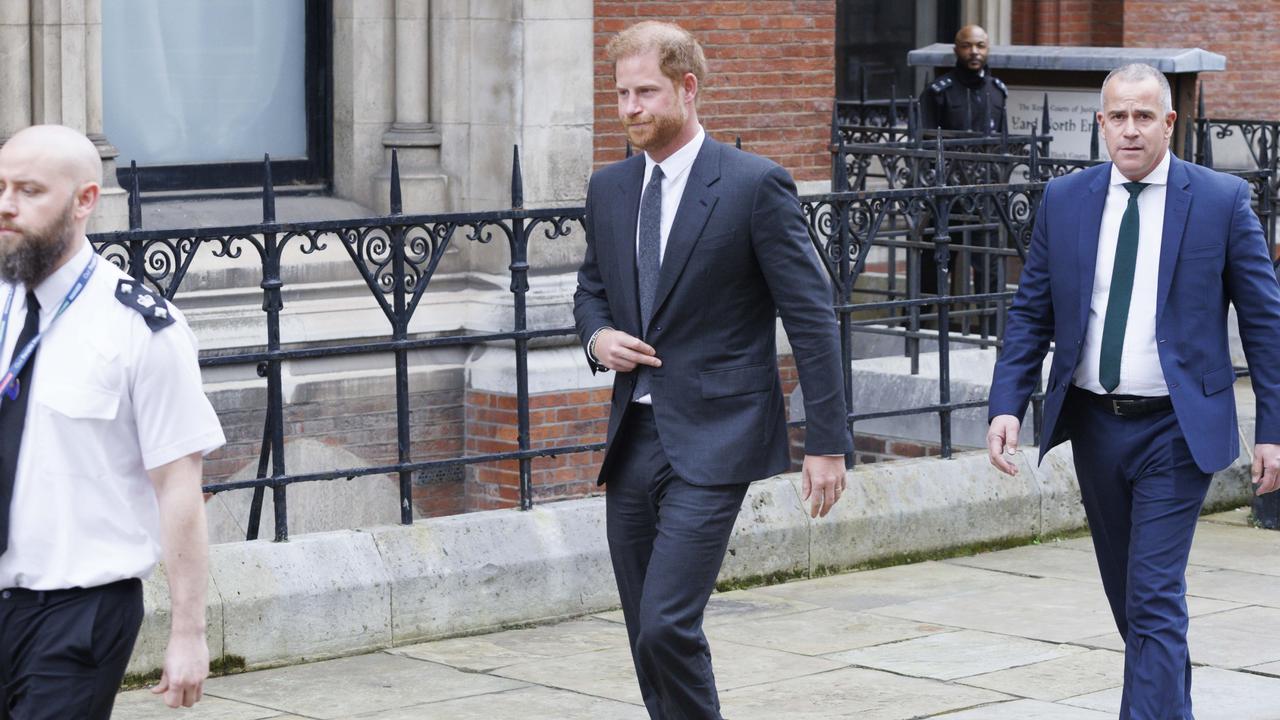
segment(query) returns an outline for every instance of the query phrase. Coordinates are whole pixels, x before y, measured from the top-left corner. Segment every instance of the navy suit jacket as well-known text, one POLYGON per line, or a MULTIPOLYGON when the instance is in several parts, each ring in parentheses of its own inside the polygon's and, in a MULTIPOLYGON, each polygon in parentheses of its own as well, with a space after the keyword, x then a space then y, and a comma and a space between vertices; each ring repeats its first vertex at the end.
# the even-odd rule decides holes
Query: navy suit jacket
MULTIPOLYGON (((1158 273, 1156 331, 1158 355, 1179 425, 1200 470, 1212 473, 1229 465, 1239 454, 1227 320, 1228 303, 1234 304, 1257 403, 1256 443, 1280 443, 1280 290, 1268 254, 1261 225, 1250 207, 1250 189, 1243 180, 1171 157, 1158 273)), ((1068 424, 1059 422, 1064 400, 1080 357, 1088 321, 1101 219, 1112 166, 1108 163, 1050 181, 1045 191, 1016 296, 1009 310, 1005 344, 994 373, 989 403, 989 419, 1002 414, 1023 417, 1051 339, 1057 341, 1046 391, 1040 456, 1070 436, 1068 424)))
MULTIPOLYGON (((584 347, 597 329, 608 326, 646 340, 664 364, 653 372, 651 387, 655 420, 663 449, 675 473, 694 485, 720 485, 751 482, 789 469, 785 408, 777 364, 775 319, 780 312, 797 365, 807 411, 806 453, 834 455, 851 452, 844 397, 839 336, 829 284, 814 254, 791 177, 775 163, 706 138, 693 164, 668 237, 647 336, 642 333, 636 277, 636 233, 645 162, 642 154, 601 169, 590 179, 586 207, 586 253, 580 269, 574 307, 576 327, 584 347)), ((608 439, 610 449, 636 382, 633 373, 619 373, 614 381, 608 439)), ((606 482, 610 456, 607 449, 599 481, 606 482)), ((603 370, 587 354, 594 372, 603 370)))

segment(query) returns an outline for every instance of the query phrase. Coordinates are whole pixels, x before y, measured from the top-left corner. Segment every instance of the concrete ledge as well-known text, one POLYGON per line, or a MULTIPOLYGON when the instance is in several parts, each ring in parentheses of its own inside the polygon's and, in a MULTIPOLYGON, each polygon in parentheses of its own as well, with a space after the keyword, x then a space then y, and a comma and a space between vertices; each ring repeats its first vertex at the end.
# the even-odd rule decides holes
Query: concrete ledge
POLYGON ((510 625, 597 611, 616 604, 616 593, 605 534, 603 497, 552 503, 529 511, 497 510, 423 520, 412 526, 396 526, 375 530, 372 535, 392 584, 392 633, 396 644, 469 633, 510 625))
POLYGON ((785 475, 754 483, 749 489, 731 535, 726 555, 719 574, 719 581, 740 581, 773 576, 792 576, 810 571, 812 566, 810 546, 811 522, 800 499, 798 475, 794 484, 785 475))
MULTIPOLYGON (((933 553, 950 548, 1038 536, 1041 526, 1039 491, 1035 482, 1025 470, 1016 477, 1008 477, 991 468, 984 453, 961 453, 951 460, 927 459, 878 463, 855 471, 846 494, 825 521, 814 521, 811 526, 811 569, 844 568, 888 558, 933 553)), ((785 479, 796 484, 800 479, 793 475, 785 479)))
POLYGON ((262 540, 211 546, 210 562, 211 584, 210 600, 221 605, 223 653, 242 657, 249 666, 281 664, 361 652, 391 645, 391 585, 389 575, 369 532, 345 531, 298 536, 283 544, 262 540))
MULTIPOLYGON (((618 604, 605 533, 604 497, 549 503, 527 512, 500 510, 424 520, 412 525, 296 536, 284 544, 261 540, 212 546, 209 629, 211 655, 237 655, 251 668, 316 659, 610 609, 618 604)), ((1061 534, 1085 526, 1068 445, 1060 447, 1035 467, 1033 449, 1020 452, 1018 477, 1005 477, 989 466, 984 452, 961 453, 951 460, 929 458, 861 466, 850 472, 846 495, 826 519, 810 520, 800 497, 800 476, 791 473, 755 483, 746 496, 720 575, 721 581, 751 582, 933 554, 979 545, 1061 534)), ((160 666, 167 634, 167 589, 162 568, 147 583, 148 614, 129 670, 143 673, 160 666)), ((1248 457, 1243 455, 1232 467, 1217 476, 1209 495, 1214 506, 1248 503, 1248 457)))

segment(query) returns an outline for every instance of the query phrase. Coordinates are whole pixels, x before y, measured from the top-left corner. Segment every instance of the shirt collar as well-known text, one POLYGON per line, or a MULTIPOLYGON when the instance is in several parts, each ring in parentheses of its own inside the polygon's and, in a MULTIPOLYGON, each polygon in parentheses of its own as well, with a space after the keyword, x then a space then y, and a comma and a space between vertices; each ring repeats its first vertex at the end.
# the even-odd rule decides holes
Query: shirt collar
MULTIPOLYGON (((1169 168, 1171 163, 1170 158, 1171 152, 1166 148, 1164 156, 1159 164, 1146 176, 1139 181, 1146 184, 1163 185, 1167 185, 1169 168)), ((1127 178, 1123 176, 1113 163, 1111 169, 1110 185, 1114 186, 1129 182, 1127 178)))
POLYGON ((678 176, 686 171, 694 162, 705 138, 705 131, 699 123, 697 132, 691 140, 660 163, 655 163, 649 154, 645 151, 645 178, 652 177, 652 169, 655 164, 661 167, 665 178, 670 179, 678 176))
POLYGON ((93 250, 87 239, 82 237, 80 241, 81 246, 71 258, 35 287, 34 291, 43 311, 52 311, 57 308, 81 274, 89 260, 93 250))

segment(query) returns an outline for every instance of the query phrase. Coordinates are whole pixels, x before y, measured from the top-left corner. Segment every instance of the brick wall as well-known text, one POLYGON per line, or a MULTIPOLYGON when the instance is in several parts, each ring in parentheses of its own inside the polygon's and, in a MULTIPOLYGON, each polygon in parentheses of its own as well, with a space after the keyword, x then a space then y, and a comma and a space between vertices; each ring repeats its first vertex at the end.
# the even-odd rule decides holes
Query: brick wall
POLYGON ((1203 0, 1170 2, 1166 0, 1015 0, 1012 9, 1013 43, 1041 45, 1151 47, 1198 47, 1227 56, 1227 71, 1202 75, 1208 115, 1221 118, 1280 119, 1280 86, 1273 77, 1275 68, 1280 64, 1280 44, 1275 37, 1280 25, 1280 3, 1273 0, 1203 0))
POLYGON ((873 463, 899 459, 941 455, 940 446, 921 442, 858 433, 855 437, 855 448, 858 464, 873 463))
MULTIPOLYGON (((444 459, 518 450, 516 397, 512 394, 453 389, 415 392, 410 394, 411 437, 414 460, 444 459)), ((377 383, 340 397, 329 397, 322 391, 309 398, 295 398, 285 409, 285 442, 305 438, 342 448, 360 457, 356 464, 373 465, 396 462, 396 427, 395 396, 390 383, 377 383)), ((433 517, 480 510, 516 507, 519 502, 518 462, 510 461, 477 464, 420 473, 414 478, 413 497, 416 517, 433 517)), ((605 441, 611 388, 540 393, 530 397, 531 446, 536 448, 593 444, 605 441)), ((266 395, 264 388, 220 393, 211 396, 229 442, 205 460, 205 483, 220 483, 246 467, 255 468, 260 450, 266 395)), ((532 459, 534 503, 599 494, 596 480, 603 455, 601 451, 532 459)), ((859 463, 937 454, 936 448, 891 439, 862 436, 856 438, 859 463)), ((793 356, 779 356, 779 369, 787 408, 799 381, 793 356)), ((792 429, 789 434, 794 471, 799 471, 804 452, 804 430, 792 429)), ((361 478, 354 482, 396 482, 395 476, 361 478)))
MULTIPOLYGON (((598 443, 605 441, 611 389, 601 388, 536 394, 530 397, 530 446, 536 448, 598 443)), ((517 400, 515 395, 469 390, 466 396, 466 450, 468 455, 518 451, 517 425, 517 400)), ((584 496, 597 492, 596 478, 604 453, 597 451, 532 459, 532 482, 535 503, 584 496)), ((519 506, 519 470, 518 461, 472 464, 466 471, 466 511, 519 506)))
MULTIPOLYGON (((779 371, 784 399, 784 405, 789 415, 791 406, 792 394, 799 386, 799 375, 795 363, 793 354, 785 354, 778 356, 779 371)), ((789 450, 792 471, 799 471, 802 467, 806 439, 805 428, 789 428, 788 432, 789 450)))
POLYGON ((700 91, 699 118, 710 135, 726 143, 740 135, 745 149, 770 158, 782 165, 798 180, 821 180, 829 177, 829 156, 826 149, 834 89, 835 3, 812 0, 667 1, 653 0, 595 0, 595 134, 594 159, 597 167, 624 157, 625 139, 617 114, 612 65, 605 59, 604 48, 612 34, 640 20, 664 20, 680 24, 698 37, 708 58, 709 76, 700 91))
POLYGON ((1227 71, 1201 74, 1208 115, 1221 118, 1280 119, 1280 85, 1276 79, 1276 70, 1280 65, 1280 3, 1273 0, 1199 0, 1195 2, 1164 2, 1156 0, 1125 0, 1124 43, 1130 47, 1198 47, 1227 56, 1227 71))
POLYGON ((1106 46, 1119 46, 1123 44, 1125 14, 1123 8, 1124 0, 1014 0, 1012 8, 1012 43, 1027 45, 1106 46))
MULTIPOLYGON (((363 386, 363 394, 329 398, 321 391, 311 398, 296 398, 284 406, 284 440, 311 439, 342 448, 358 456, 363 465, 393 464, 397 459, 396 403, 392 382, 363 386)), ((204 483, 223 482, 246 466, 256 469, 261 446, 266 404, 266 389, 218 393, 211 397, 228 442, 204 459, 204 483)), ((461 389, 410 392, 411 449, 415 460, 447 459, 463 455, 463 390, 461 389)), ((413 489, 416 515, 426 517, 463 512, 463 469, 455 468, 416 476, 413 489)), ((354 482, 381 482, 380 478, 368 477, 354 482)), ((287 472, 300 472, 297 468, 286 467, 287 472)))

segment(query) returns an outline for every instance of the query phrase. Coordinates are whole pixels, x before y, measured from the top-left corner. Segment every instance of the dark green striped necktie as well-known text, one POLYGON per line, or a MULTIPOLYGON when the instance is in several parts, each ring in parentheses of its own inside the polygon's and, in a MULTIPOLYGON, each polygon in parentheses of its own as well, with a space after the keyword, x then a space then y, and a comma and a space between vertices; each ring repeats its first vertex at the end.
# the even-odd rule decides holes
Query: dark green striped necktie
POLYGON ((1128 315, 1130 309, 1139 241, 1139 219, 1138 196, 1149 184, 1136 182, 1128 182, 1123 185, 1130 195, 1120 225, 1101 344, 1099 375, 1101 386, 1110 393, 1118 386, 1120 381, 1121 359, 1128 315))

